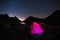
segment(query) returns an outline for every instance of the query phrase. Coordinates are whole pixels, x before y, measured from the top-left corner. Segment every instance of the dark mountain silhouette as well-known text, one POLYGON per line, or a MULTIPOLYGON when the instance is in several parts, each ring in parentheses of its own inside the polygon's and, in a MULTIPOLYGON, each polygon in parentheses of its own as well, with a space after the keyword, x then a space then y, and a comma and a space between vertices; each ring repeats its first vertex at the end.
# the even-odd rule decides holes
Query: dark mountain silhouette
POLYGON ((20 23, 21 21, 16 17, 10 17, 6 14, 0 14, 0 40, 6 40, 4 39, 8 40, 15 39, 16 37, 16 40, 19 35, 20 29, 21 25, 20 27, 21 24, 20 23))
POLYGON ((42 23, 40 22, 44 23, 44 19, 43 18, 39 18, 31 16, 30 16, 25 20, 24 21, 25 23, 29 25, 30 24, 35 21, 39 23, 42 23))
POLYGON ((45 22, 47 25, 46 25, 48 28, 48 34, 52 37, 50 38, 56 40, 60 40, 60 36, 59 38, 60 34, 60 10, 57 10, 50 15, 51 16, 46 17, 45 22), (49 32, 50 32, 50 33, 49 34, 49 32), (52 35, 53 36, 51 36, 51 35, 52 35), (56 39, 54 39, 54 38, 55 38, 56 39))
POLYGON ((46 17, 45 21, 47 22, 45 23, 51 24, 55 24, 59 25, 60 23, 60 10, 57 10, 50 15, 51 16, 46 17))
POLYGON ((43 19, 43 18, 37 18, 37 17, 33 17, 31 16, 27 18, 26 20, 22 21, 25 22, 25 24, 21 24, 21 20, 18 19, 17 17, 9 17, 7 14, 0 14, 0 40, 59 40, 60 38, 59 37, 60 36, 60 26, 57 25, 53 25, 52 23, 54 23, 54 22, 58 23, 58 20, 59 20, 60 23, 59 16, 56 16, 56 15, 59 15, 59 11, 54 12, 53 14, 46 18, 46 19, 43 19), (35 38, 30 35, 30 26, 32 22, 34 22, 34 21, 38 22, 39 24, 41 24, 42 27, 44 31, 44 35, 38 38, 35 38), (46 23, 47 25, 45 26, 40 23, 46 23), (48 24, 50 24, 49 26, 48 24), (58 20, 55 19, 58 19, 58 20), (55 16, 55 17, 54 16, 55 16), (54 21, 54 22, 53 22, 54 21), (52 25, 51 24, 52 24, 52 25))

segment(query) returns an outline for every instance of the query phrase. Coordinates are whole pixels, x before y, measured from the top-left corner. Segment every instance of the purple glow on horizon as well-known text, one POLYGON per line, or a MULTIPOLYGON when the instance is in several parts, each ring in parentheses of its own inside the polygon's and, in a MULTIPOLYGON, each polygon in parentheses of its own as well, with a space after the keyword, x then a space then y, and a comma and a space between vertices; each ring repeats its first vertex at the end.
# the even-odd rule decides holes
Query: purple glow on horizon
POLYGON ((35 22, 34 22, 33 23, 31 26, 30 30, 31 34, 37 35, 38 34, 42 34, 44 32, 41 25, 39 23, 35 22))

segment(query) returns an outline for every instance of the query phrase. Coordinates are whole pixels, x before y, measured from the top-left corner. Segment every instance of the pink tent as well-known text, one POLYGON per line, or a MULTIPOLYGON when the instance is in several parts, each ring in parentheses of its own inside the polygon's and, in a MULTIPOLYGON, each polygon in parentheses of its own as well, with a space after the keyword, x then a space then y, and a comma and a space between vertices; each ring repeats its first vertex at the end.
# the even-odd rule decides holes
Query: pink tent
POLYGON ((30 27, 30 32, 32 35, 36 35, 43 34, 43 32, 44 32, 42 27, 39 23, 35 22, 33 22, 30 27))

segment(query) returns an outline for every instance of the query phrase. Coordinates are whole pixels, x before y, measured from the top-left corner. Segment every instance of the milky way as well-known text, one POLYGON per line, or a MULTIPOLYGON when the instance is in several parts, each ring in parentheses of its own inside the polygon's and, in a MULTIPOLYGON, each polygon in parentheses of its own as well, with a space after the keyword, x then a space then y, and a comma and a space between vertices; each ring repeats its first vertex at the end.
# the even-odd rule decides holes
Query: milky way
POLYGON ((42 18, 46 17, 56 10, 60 9, 60 0, 0 0, 0 14, 3 13, 3 14, 6 13, 10 16, 16 16, 20 19, 25 19, 29 16, 33 16, 42 18))

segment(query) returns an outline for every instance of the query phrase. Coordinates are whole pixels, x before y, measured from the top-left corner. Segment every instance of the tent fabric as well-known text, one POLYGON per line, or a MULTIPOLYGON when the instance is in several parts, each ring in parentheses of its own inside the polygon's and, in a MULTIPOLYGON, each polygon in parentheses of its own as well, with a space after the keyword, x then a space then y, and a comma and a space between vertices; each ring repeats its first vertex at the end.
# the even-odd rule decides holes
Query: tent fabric
POLYGON ((42 26, 38 23, 37 22, 33 22, 30 27, 30 33, 34 35, 43 34, 44 31, 43 30, 42 26))

